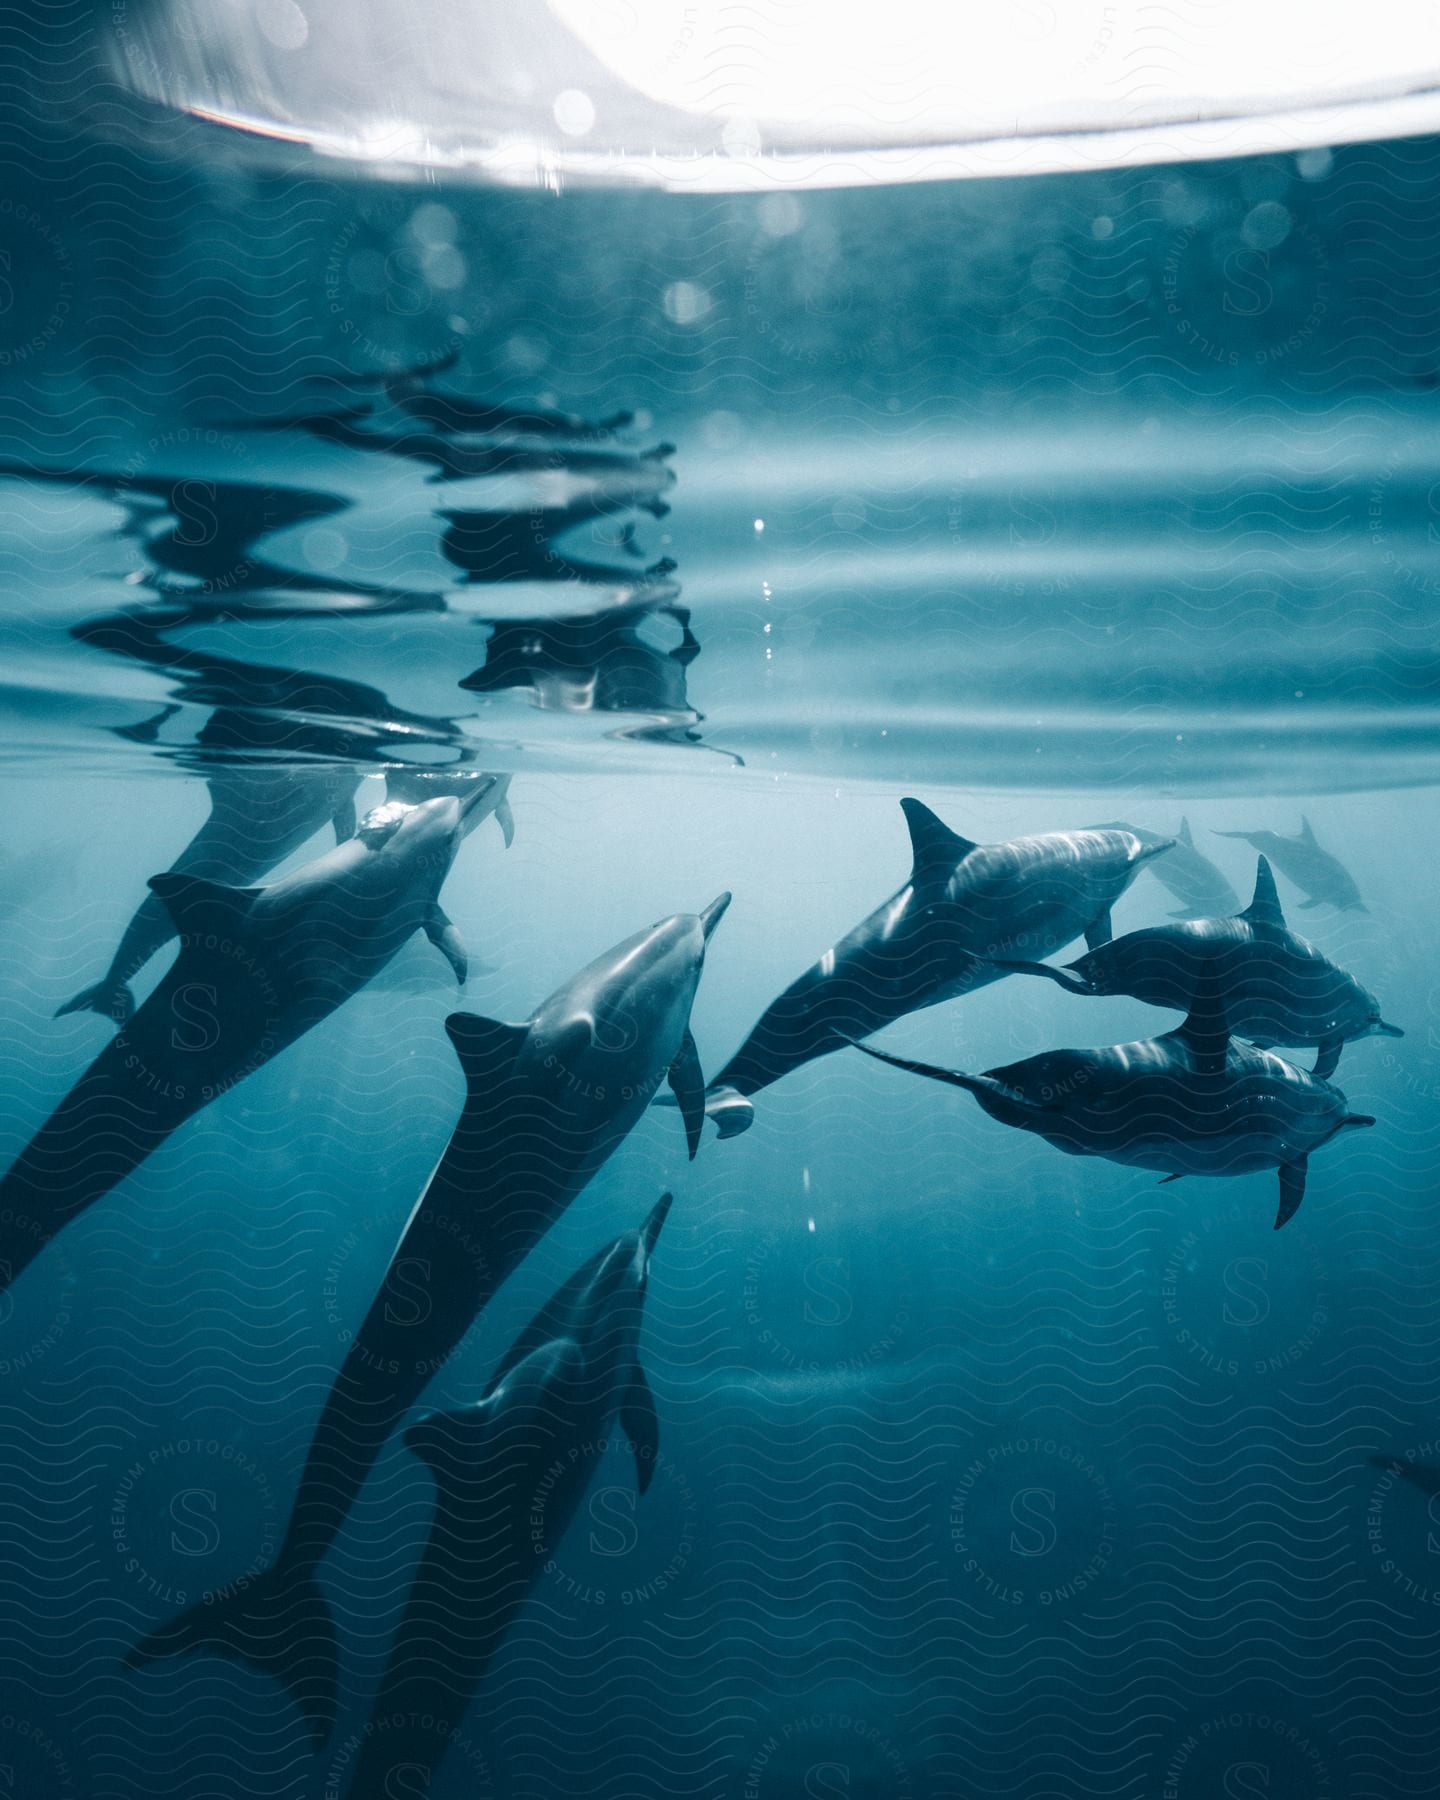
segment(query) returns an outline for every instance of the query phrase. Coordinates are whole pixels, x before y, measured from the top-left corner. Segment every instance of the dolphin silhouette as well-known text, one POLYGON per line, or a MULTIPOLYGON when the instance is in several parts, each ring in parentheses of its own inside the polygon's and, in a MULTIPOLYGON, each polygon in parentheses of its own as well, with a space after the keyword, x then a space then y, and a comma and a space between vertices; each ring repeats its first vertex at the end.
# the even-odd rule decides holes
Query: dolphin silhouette
POLYGON ((1147 845, 1127 829, 1096 829, 1053 833, 982 846, 956 834, 917 799, 901 800, 911 838, 914 865, 907 883, 866 918, 772 1003, 710 1087, 706 1109, 724 1138, 739 1134, 754 1118, 750 1096, 808 1062, 918 1010, 966 993, 1003 977, 996 959, 1061 947, 1083 933, 1092 948, 1110 939, 1110 910, 1145 863, 1169 849, 1170 839, 1147 845))
POLYGON ((1163 839, 1160 835, 1129 823, 1113 822, 1095 829, 1122 830, 1133 833, 1144 845, 1155 846, 1167 841, 1172 846, 1169 854, 1149 865, 1152 874, 1182 904, 1172 918, 1210 918, 1238 913, 1241 899, 1221 870, 1195 846, 1187 818, 1182 817, 1174 839, 1163 839))
POLYGON ((1300 904, 1303 911, 1327 903, 1341 910, 1368 911, 1354 879, 1338 858, 1318 844, 1308 818, 1302 817, 1300 834, 1291 838, 1266 830, 1252 832, 1236 831, 1214 832, 1218 836, 1246 841, 1256 850, 1268 856, 1276 868, 1311 897, 1300 904))
POLYGON ((1319 1046, 1313 1073, 1327 1079, 1334 1072, 1344 1042, 1374 1035, 1401 1037, 1404 1031, 1384 1021, 1376 997, 1307 940, 1288 930, 1269 864, 1263 856, 1258 859, 1255 892, 1248 908, 1232 917, 1169 924, 1140 930, 1106 944, 1059 970, 1038 962, 1006 961, 1008 972, 1042 975, 1073 992, 1086 995, 1129 995, 1153 1005, 1188 1010, 1207 966, 1216 971, 1230 1030, 1263 1047, 1319 1046))
POLYGON ((656 1405, 639 1360, 638 1344, 651 1259, 672 1198, 666 1193, 640 1228, 623 1233, 589 1260, 554 1294, 510 1347, 480 1401, 461 1409, 431 1414, 405 1430, 405 1443, 431 1469, 437 1493, 431 1529, 367 1724, 361 1736, 346 1800, 385 1800, 399 1767, 415 1778, 414 1792, 428 1790, 494 1654, 563 1538, 605 1454, 609 1424, 616 1419, 634 1457, 639 1494, 649 1488, 660 1450, 656 1405))
POLYGON ((369 814, 356 836, 267 888, 231 888, 184 873, 162 874, 150 882, 180 935, 180 954, 156 989, 82 1076, 0 1181, 0 1290, 9 1284, 61 1228, 104 1195, 159 1147, 178 1126, 323 1020, 385 966, 416 930, 425 930, 464 979, 463 950, 436 897, 463 835, 463 806, 451 796, 410 808, 394 803, 369 814))
POLYGON ((338 1691, 336 1630, 315 1574, 395 1424, 449 1357, 500 1285, 567 1208, 634 1126, 667 1076, 680 1101, 692 1158, 703 1126, 704 1081, 688 1023, 708 940, 731 898, 723 893, 702 914, 674 914, 613 947, 557 990, 521 1025, 460 1013, 451 1015, 446 1026, 467 1078, 467 1098, 452 1138, 401 1234, 379 1292, 350 1346, 318 1424, 277 1564, 261 1580, 213 1605, 200 1605, 146 1638, 129 1654, 132 1664, 203 1647, 255 1662, 285 1684, 320 1742, 333 1725, 338 1691))
POLYGON ((1373 1117, 1348 1113, 1345 1095, 1327 1081, 1231 1036, 1215 968, 1205 968, 1190 1012, 1181 1026, 1159 1037, 1101 1049, 1058 1049, 974 1076, 896 1057, 857 1043, 854 1047, 881 1062, 972 1092, 991 1118, 1035 1133, 1068 1154, 1097 1156, 1123 1164, 1166 1172, 1166 1181, 1187 1175, 1230 1176, 1270 1167, 1279 1169, 1280 1197, 1274 1228, 1283 1226, 1303 1201, 1308 1156, 1346 1127, 1374 1125, 1373 1117))

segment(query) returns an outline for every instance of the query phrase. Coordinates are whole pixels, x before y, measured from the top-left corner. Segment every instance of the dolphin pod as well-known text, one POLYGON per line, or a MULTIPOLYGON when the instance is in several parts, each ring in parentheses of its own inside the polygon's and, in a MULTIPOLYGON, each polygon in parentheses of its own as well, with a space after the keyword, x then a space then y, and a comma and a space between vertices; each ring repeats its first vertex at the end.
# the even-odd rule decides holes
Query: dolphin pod
POLYGON ((638 1343, 651 1260, 672 1196, 666 1192, 640 1228, 625 1232, 595 1254, 557 1290, 506 1352, 479 1401, 463 1408, 424 1416, 405 1431, 405 1445, 430 1468, 436 1491, 433 1521, 368 1721, 360 1735, 346 1800, 387 1800, 398 1768, 413 1780, 409 1792, 427 1792, 456 1734, 444 1720, 463 1718, 492 1659, 563 1537, 603 1459, 610 1420, 617 1420, 635 1462, 636 1487, 645 1495, 659 1456, 659 1424, 655 1402, 639 1360, 638 1343))
POLYGON ((1258 859, 1255 891, 1249 906, 1235 916, 1144 928, 1092 951, 1060 970, 1040 963, 1006 962, 1007 971, 1048 977, 1071 992, 1093 996, 1125 994, 1158 1006, 1188 1010, 1206 967, 1215 969, 1231 1030, 1263 1047, 1318 1047, 1313 1074, 1328 1078, 1335 1070, 1344 1043, 1373 1035, 1401 1037, 1404 1031, 1384 1020, 1376 997, 1307 940, 1288 930, 1269 864, 1264 856, 1258 859))
POLYGON ((132 1663, 206 1647, 249 1660, 283 1681, 321 1742, 333 1724, 338 1688, 335 1625, 314 1575, 394 1426, 453 1352, 499 1286, 557 1220, 642 1116, 667 1078, 679 1100, 692 1159, 703 1123, 704 1080, 688 1023, 709 939, 730 901, 724 893, 700 914, 671 915, 612 948, 559 988, 521 1025, 455 1013, 446 1026, 467 1078, 467 1099, 451 1140, 401 1234, 382 1285, 348 1351, 318 1424, 277 1563, 260 1581, 216 1604, 203 1604, 143 1640, 131 1654, 132 1663), (417 1285, 426 1303, 411 1305, 417 1285))
MULTIPOLYGON (((417 929, 429 936, 465 980, 464 948, 436 898, 464 834, 464 806, 450 795, 413 806, 394 801, 367 815, 356 836, 266 888, 233 888, 184 873, 166 873, 150 881, 180 935, 180 955, 156 989, 85 1072, 0 1181, 0 1291, 11 1283, 54 1235, 149 1157, 184 1121, 243 1080, 333 1012, 386 966, 417 929)), ((481 803, 487 790, 477 785, 472 803, 481 803)))
POLYGON ((1111 938, 1111 910, 1146 862, 1172 848, 1168 838, 1147 844, 1125 827, 1051 833, 983 846, 958 835, 916 798, 902 799, 914 857, 909 879, 773 1002, 711 1085, 705 1105, 724 1139, 746 1130, 754 1117, 751 1096, 801 1066, 922 1008, 974 991, 1007 973, 996 960, 1023 954, 1047 955, 1082 935, 1092 948, 1111 938))
POLYGON ((1277 869, 1310 896, 1301 905, 1301 910, 1309 910, 1326 903, 1340 910, 1368 911, 1353 877, 1339 859, 1318 844, 1308 818, 1302 817, 1300 834, 1292 838, 1270 831, 1217 831, 1214 835, 1244 841, 1269 858, 1277 869))
POLYGON ((1273 1227, 1278 1230, 1293 1216, 1304 1196, 1308 1157, 1347 1127, 1374 1125, 1373 1117, 1349 1113, 1344 1094, 1325 1080, 1232 1036, 1214 966, 1204 971, 1190 1011, 1182 1024, 1162 1036, 1105 1048, 1055 1050, 974 1075, 896 1057, 859 1043, 853 1046, 879 1061, 973 1093, 984 1111, 1001 1123, 1033 1132, 1064 1152, 1160 1171, 1168 1182, 1186 1176, 1231 1176, 1273 1167, 1279 1171, 1280 1199, 1273 1227))

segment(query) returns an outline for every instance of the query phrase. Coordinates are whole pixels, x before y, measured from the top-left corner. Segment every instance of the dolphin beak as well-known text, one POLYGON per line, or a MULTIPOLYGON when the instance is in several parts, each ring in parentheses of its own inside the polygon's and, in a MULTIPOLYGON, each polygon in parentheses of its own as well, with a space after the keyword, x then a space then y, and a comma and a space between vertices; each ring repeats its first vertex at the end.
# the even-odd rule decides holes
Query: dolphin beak
POLYGON ((653 1253, 658 1237, 670 1210, 673 1200, 673 1194, 667 1190, 660 1198, 646 1220, 641 1232, 641 1239, 644 1256, 647 1263, 653 1253))
POLYGON ((729 906, 732 896, 728 890, 720 894, 711 904, 700 912, 699 917, 704 937, 707 942, 729 906))
POLYGON ((492 797, 500 779, 494 776, 476 777, 460 800, 462 820, 466 818, 479 806, 492 797))
POLYGON ((1158 840, 1143 844, 1136 863, 1143 863, 1163 854, 1176 846, 1178 840, 1172 837, 1158 840))
POLYGON ((1381 1035, 1394 1038, 1403 1038, 1405 1034, 1402 1029, 1381 1019, 1376 1019, 1373 1024, 1374 1035, 1381 1035))

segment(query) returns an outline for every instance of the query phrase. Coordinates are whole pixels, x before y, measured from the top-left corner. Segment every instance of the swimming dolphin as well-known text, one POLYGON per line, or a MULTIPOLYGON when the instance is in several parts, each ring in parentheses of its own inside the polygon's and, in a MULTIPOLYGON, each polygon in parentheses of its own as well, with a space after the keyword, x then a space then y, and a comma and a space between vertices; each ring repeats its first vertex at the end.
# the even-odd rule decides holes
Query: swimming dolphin
POLYGON ((446 1027, 466 1075, 467 1097, 453 1136, 402 1232, 379 1293, 350 1345, 318 1424, 277 1564, 263 1578, 220 1603, 200 1606, 149 1636, 130 1653, 133 1663, 204 1647, 255 1662, 287 1686, 319 1742, 333 1724, 338 1688, 334 1623, 314 1575, 395 1424, 450 1356, 500 1285, 557 1220, 635 1125, 667 1076, 680 1101, 692 1158, 703 1126, 704 1081, 688 1022, 709 938, 730 900, 723 893, 702 913, 672 915, 614 947, 560 987, 521 1025, 461 1013, 451 1014, 446 1027))
POLYGON ((150 882, 180 935, 180 954, 156 989, 86 1071, 0 1181, 0 1290, 7 1286, 58 1231, 136 1168, 181 1124, 319 1023, 386 966, 416 930, 424 930, 464 980, 464 950, 436 898, 463 835, 463 806, 451 796, 410 808, 392 804, 367 815, 356 836, 266 888, 230 888, 189 874, 165 873, 150 882))
POLYGON ((494 817, 507 849, 513 844, 515 823, 508 795, 512 776, 462 768, 416 765, 394 765, 384 771, 387 800, 412 805, 449 793, 462 803, 466 836, 488 817, 494 817))
POLYGON ((1254 896, 1248 908, 1232 917, 1169 924, 1137 931, 1096 949, 1060 970, 1041 963, 1006 962, 1009 972, 1042 975, 1083 996, 1127 994, 1153 1005, 1188 1010, 1207 966, 1215 969, 1231 1031, 1261 1046, 1318 1046, 1319 1054, 1312 1073, 1327 1078, 1335 1071, 1343 1043, 1372 1035, 1402 1037, 1403 1031, 1382 1019, 1379 1002, 1359 982, 1328 959, 1316 946, 1288 929, 1267 859, 1259 857, 1254 896))
POLYGON ((1308 818, 1302 817, 1300 835, 1291 839, 1270 831, 1242 832, 1238 831, 1214 832, 1218 836, 1246 841, 1256 850, 1268 856, 1279 870, 1311 897, 1301 903, 1301 910, 1309 910, 1327 903, 1341 910, 1368 911, 1354 879, 1336 857, 1318 844, 1308 818))
POLYGON ((1169 916, 1176 918, 1212 918, 1236 913, 1241 909, 1239 896, 1221 870, 1196 848, 1187 819, 1182 817, 1176 836, 1169 840, 1143 828, 1123 822, 1113 822, 1095 829, 1123 830, 1131 832, 1144 844, 1152 846, 1168 841, 1172 847, 1169 854, 1149 865, 1152 874, 1181 904, 1180 909, 1169 916))
POLYGON ((511 1346, 479 1402, 461 1409, 432 1414, 407 1428, 404 1443, 431 1469, 437 1493, 431 1529, 360 1747, 346 1800, 383 1800, 398 1790, 389 1781, 401 1766, 415 1783, 405 1791, 426 1793, 496 1651, 553 1557, 604 1457, 610 1420, 617 1419, 634 1459, 640 1495, 650 1487, 660 1447, 656 1405, 639 1360, 638 1344, 651 1257, 672 1199, 667 1192, 641 1228, 624 1233, 590 1259, 555 1293, 511 1346))
POLYGON ((1265 1168, 1279 1169, 1280 1197, 1274 1228, 1284 1226, 1303 1200, 1308 1156, 1346 1127, 1374 1125, 1373 1117, 1348 1113, 1345 1095, 1321 1078, 1230 1035, 1214 966, 1205 970, 1190 1013, 1181 1025, 1163 1036, 1101 1049, 1059 1049, 973 1076, 895 1057, 858 1043, 854 1047, 882 1062, 971 1091, 991 1118, 1035 1133, 1068 1154, 1098 1156, 1123 1164, 1166 1172, 1166 1181, 1188 1175, 1231 1176, 1265 1168))
POLYGON ((1169 839, 1145 846, 1129 829, 1097 829, 1053 833, 982 846, 957 835, 918 799, 901 800, 911 839, 914 863, 908 881, 774 1001, 712 1085, 705 1104, 723 1139, 743 1132, 754 1119, 750 1096, 803 1065, 912 1012, 977 989, 1003 976, 994 959, 1060 948, 1081 934, 1092 948, 1110 939, 1110 909, 1130 885, 1140 867, 1169 848, 1169 839))
MULTIPOLYGON (((210 797, 210 814, 172 864, 168 873, 242 887, 263 877, 313 835, 327 820, 332 823, 337 845, 353 834, 356 824, 353 799, 362 771, 319 767, 229 764, 215 767, 205 781, 210 797)), ((128 983, 176 933, 176 923, 160 894, 152 890, 133 915, 103 977, 57 1009, 56 1017, 89 1009, 125 1025, 134 1013, 134 1000, 128 983)))

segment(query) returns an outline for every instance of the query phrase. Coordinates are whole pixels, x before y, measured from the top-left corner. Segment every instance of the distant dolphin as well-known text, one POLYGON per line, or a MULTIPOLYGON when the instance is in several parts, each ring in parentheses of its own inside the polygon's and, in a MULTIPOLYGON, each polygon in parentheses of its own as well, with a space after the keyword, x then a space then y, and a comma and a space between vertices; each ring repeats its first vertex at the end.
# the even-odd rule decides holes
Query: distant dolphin
MULTIPOLYGON (((328 819, 333 825, 337 845, 353 834, 356 823, 353 797, 363 773, 357 769, 233 763, 214 766, 206 781, 211 803, 209 815, 170 867, 169 874, 244 887, 268 873, 312 836, 328 819)), ((129 982, 176 933, 175 919, 158 892, 152 892, 140 905, 125 930, 104 977, 59 1007, 56 1017, 89 1009, 125 1025, 135 1010, 129 982)))
POLYGON ((1327 1079, 1334 1072, 1344 1042, 1375 1035, 1401 1038, 1403 1031, 1382 1019, 1379 1002, 1360 983, 1329 960, 1317 947, 1287 928, 1267 859, 1258 860, 1255 894, 1248 908, 1233 917, 1175 923, 1140 930, 1096 949, 1060 970, 1041 963, 1006 962, 1009 972, 1044 975, 1070 991, 1086 995, 1129 995, 1148 1003, 1188 1011, 1206 967, 1215 969, 1231 1031, 1261 1046, 1319 1046, 1313 1073, 1327 1079))
POLYGON ((749 1097, 792 1071, 910 1013, 982 987, 1004 975, 994 959, 1022 955, 1044 956, 1082 934, 1093 948, 1111 936, 1110 910, 1144 864, 1170 847, 1169 839, 1145 846, 1128 828, 1059 832, 983 846, 957 835, 916 798, 901 800, 911 838, 914 864, 907 883, 866 918, 771 1004, 734 1057, 713 1081, 705 1106, 724 1139, 746 1130, 754 1116, 749 1097))
POLYGON ((620 1235, 569 1278, 516 1339, 477 1404, 431 1415, 408 1427, 404 1441, 434 1474, 437 1500, 431 1529, 356 1759, 346 1800, 384 1800, 398 1791, 391 1779, 401 1766, 414 1783, 405 1792, 427 1792, 493 1657, 560 1544, 608 1448, 607 1431, 615 1418, 635 1459, 637 1487, 642 1496, 651 1484, 660 1447, 656 1405, 639 1360, 638 1345, 650 1263, 672 1197, 666 1193, 641 1228, 620 1235))
POLYGON ((1318 844, 1308 818, 1302 817, 1300 835, 1291 839, 1267 830, 1252 832, 1230 831, 1214 833, 1218 836, 1246 841, 1256 850, 1267 855, 1279 870, 1310 896, 1300 907, 1305 910, 1327 903, 1341 910, 1368 911, 1354 879, 1336 857, 1318 844))
POLYGON ((1148 847, 1168 843, 1173 847, 1167 856, 1149 865, 1153 875, 1181 904, 1180 910, 1170 916, 1177 918, 1212 918, 1237 913, 1240 908, 1239 896, 1221 870, 1195 847, 1188 820, 1182 817, 1174 839, 1164 839, 1158 834, 1128 823, 1113 822, 1095 829, 1128 830, 1148 847))
POLYGON ((1226 1176, 1278 1167, 1281 1193, 1274 1229, 1284 1226, 1303 1200, 1308 1156, 1347 1126, 1373 1126, 1373 1117, 1348 1113, 1344 1094, 1326 1081, 1297 1068, 1273 1053, 1231 1038, 1214 968, 1207 969, 1185 1022, 1164 1036, 1101 1049, 1059 1049, 974 1076, 906 1060, 858 1044, 854 1047, 883 1062, 972 1092, 989 1115, 1005 1124, 1034 1132, 1068 1154, 1092 1156, 1166 1173, 1167 1181, 1187 1175, 1226 1176))
POLYGON ((253 1662, 286 1684, 319 1741, 333 1724, 338 1688, 334 1623, 315 1574, 395 1424, 453 1352, 500 1285, 557 1220, 635 1125, 667 1076, 680 1101, 692 1158, 703 1126, 704 1081, 688 1022, 709 938, 730 900, 723 893, 702 913, 667 917, 608 951, 558 989, 521 1025, 456 1012, 446 1025, 468 1080, 466 1103, 449 1145, 409 1217, 380 1289, 346 1354, 316 1431, 277 1566, 246 1590, 195 1609, 147 1637, 131 1654, 132 1663, 206 1647, 253 1662))
POLYGON ((449 796, 409 808, 392 805, 367 815, 356 836, 267 888, 230 888, 187 874, 168 873, 151 879, 180 936, 180 954, 152 994, 86 1071, 0 1181, 0 1290, 9 1285, 55 1234, 144 1161, 183 1122, 319 1023, 383 969, 416 930, 425 930, 464 979, 463 950, 436 898, 463 835, 462 804, 449 796))

